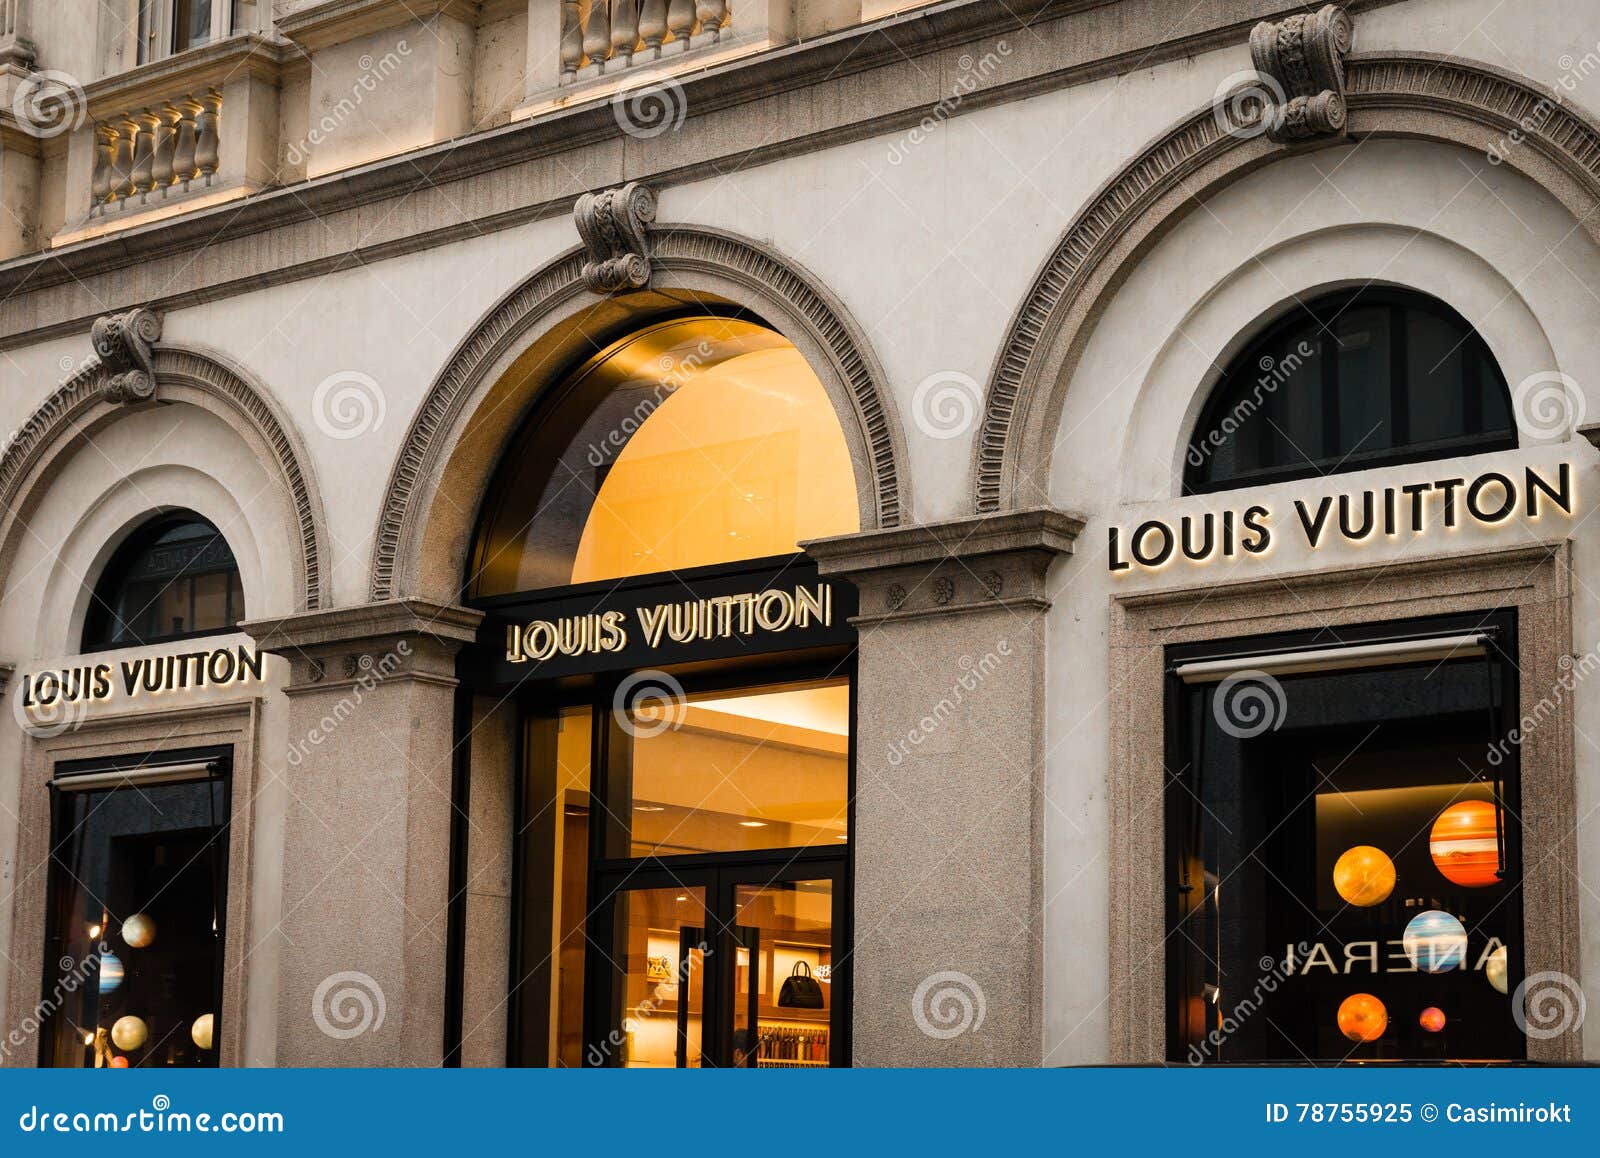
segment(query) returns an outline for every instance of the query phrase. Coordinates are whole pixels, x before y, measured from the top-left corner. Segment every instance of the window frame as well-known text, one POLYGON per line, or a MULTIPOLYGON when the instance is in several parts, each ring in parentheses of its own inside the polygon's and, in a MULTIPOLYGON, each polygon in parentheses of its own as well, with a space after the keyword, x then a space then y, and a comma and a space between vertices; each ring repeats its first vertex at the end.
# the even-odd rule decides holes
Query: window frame
MULTIPOLYGON (((1181 1010, 1188 999, 1184 937, 1176 935, 1186 922, 1185 896, 1195 886, 1185 878, 1183 856, 1206 822, 1204 805, 1190 787, 1193 777, 1206 775, 1205 767, 1194 768, 1193 721, 1188 715, 1186 688, 1176 669, 1179 663, 1237 657, 1241 670, 1250 668, 1250 656, 1316 647, 1337 647, 1471 631, 1488 635, 1486 660, 1493 668, 1500 702, 1484 705, 1492 721, 1490 740, 1503 740, 1522 718, 1520 674, 1523 609, 1514 604, 1487 611, 1468 611, 1426 617, 1302 628, 1250 636, 1223 637, 1168 644, 1163 649, 1165 669, 1162 700, 1164 764, 1165 778, 1161 843, 1162 921, 1165 934, 1161 981, 1161 1011, 1166 1064, 1201 1064, 1212 1068, 1234 1065, 1336 1064, 1339 1059, 1299 1058, 1191 1059, 1181 1010)), ((1514 905, 1516 937, 1508 943, 1508 993, 1528 974, 1529 919, 1528 866, 1523 815, 1527 808, 1522 745, 1505 743, 1506 759, 1491 778, 1506 814, 1504 842, 1507 895, 1501 903, 1514 905)), ((1398 664, 1375 663, 1334 673, 1356 676, 1379 670, 1431 669, 1442 661, 1425 660, 1398 664)), ((1522 1064, 1534 1056, 1525 1037, 1522 1056, 1491 1059, 1497 1064, 1522 1064)), ((1434 1058, 1384 1058, 1382 1064, 1438 1064, 1434 1058)))
MULTIPOLYGON (((248 604, 236 556, 221 529, 197 512, 181 508, 160 513, 138 524, 110 554, 93 582, 80 640, 80 653, 85 654, 151 646, 233 633, 244 618, 248 604), (235 617, 231 582, 227 588, 225 618, 231 621, 221 626, 121 641, 110 638, 108 632, 116 621, 115 600, 107 598, 107 586, 118 571, 127 571, 131 558, 148 549, 152 541, 170 527, 190 522, 208 525, 227 548, 234 565, 231 570, 207 571, 200 574, 221 574, 239 576, 239 606, 235 617)), ((193 622, 194 594, 192 583, 194 576, 190 576, 189 620, 193 622)), ((126 584, 125 577, 118 585, 117 595, 126 584)))
POLYGON ((239 33, 257 31, 263 6, 271 0, 242 0, 254 10, 254 16, 247 14, 243 20, 235 20, 236 11, 242 6, 241 0, 209 0, 212 32, 206 41, 179 48, 173 43, 179 22, 179 6, 188 0, 140 0, 135 21, 130 23, 130 34, 134 39, 134 58, 136 66, 142 66, 210 45, 239 33))
MULTIPOLYGON (((227 936, 229 928, 235 786, 235 746, 225 743, 157 749, 115 756, 59 759, 52 762, 48 793, 47 823, 51 842, 45 882, 45 923, 41 972, 47 992, 67 941, 59 919, 62 895, 58 854, 67 842, 62 830, 62 787, 55 781, 97 772, 134 770, 145 766, 194 761, 213 764, 208 776, 188 783, 222 786, 219 822, 210 842, 220 847, 220 869, 214 876, 221 893, 214 899, 217 925, 213 988, 214 1035, 210 1063, 205 1069, 223 1068, 223 1026, 228 1015, 226 975, 230 965, 227 936)), ((54 1065, 54 1024, 65 1004, 50 1010, 37 1035, 36 1065, 42 1068, 69 1068, 54 1065)), ((83 790, 91 793, 139 792, 137 784, 83 790)))
MULTIPOLYGON (((1518 438, 1509 387, 1499 363, 1477 329, 1447 303, 1422 292, 1403 288, 1365 286, 1323 294, 1293 305, 1286 313, 1273 319, 1240 348, 1213 385, 1184 445, 1185 464, 1182 493, 1187 497, 1357 471, 1517 448, 1518 438), (1323 444, 1316 458, 1289 466, 1275 466, 1237 472, 1223 479, 1201 479, 1197 473, 1210 456, 1195 464, 1192 451, 1221 426, 1223 417, 1233 411, 1238 392, 1229 388, 1265 355, 1275 352, 1308 323, 1327 331, 1349 309, 1386 307, 1390 318, 1389 421, 1394 447, 1339 455, 1328 451, 1330 431, 1335 437, 1341 423, 1337 347, 1330 339, 1321 342, 1319 371, 1323 388, 1321 426, 1323 444), (1462 344, 1463 365, 1478 363, 1465 355, 1479 352, 1498 380, 1511 424, 1508 432, 1489 432, 1424 442, 1409 442, 1410 383, 1406 365, 1409 329, 1399 323, 1410 312, 1427 313, 1460 327, 1467 334, 1462 344)), ((1465 399, 1467 406, 1477 405, 1477 394, 1465 399)))

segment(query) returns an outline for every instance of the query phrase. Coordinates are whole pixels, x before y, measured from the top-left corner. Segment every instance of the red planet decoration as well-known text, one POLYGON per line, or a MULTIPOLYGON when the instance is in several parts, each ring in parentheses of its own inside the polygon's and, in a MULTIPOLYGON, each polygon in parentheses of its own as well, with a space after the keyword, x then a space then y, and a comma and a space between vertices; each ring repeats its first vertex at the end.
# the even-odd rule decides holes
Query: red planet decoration
POLYGON ((1372 994, 1356 993, 1346 998, 1341 1004, 1337 1012, 1337 1023, 1341 1032, 1347 1039, 1357 1043, 1370 1043, 1378 1040, 1386 1030, 1388 1018, 1386 1008, 1381 1000, 1372 994))
POLYGON ((110 1068, 129 1068, 129 1062, 126 1057, 118 1055, 114 1055, 109 1062, 110 1068))
POLYGON ((1446 1023, 1446 1017, 1442 1010, 1437 1007, 1430 1006, 1422 1011, 1419 1018, 1419 1023, 1424 1030, 1430 1033, 1437 1033, 1443 1030, 1446 1023))
POLYGON ((1461 802, 1444 809, 1435 820, 1430 836, 1429 851, 1436 868, 1448 880, 1463 887, 1480 888, 1498 883, 1496 872, 1499 864, 1495 807, 1491 802, 1474 800, 1461 802))

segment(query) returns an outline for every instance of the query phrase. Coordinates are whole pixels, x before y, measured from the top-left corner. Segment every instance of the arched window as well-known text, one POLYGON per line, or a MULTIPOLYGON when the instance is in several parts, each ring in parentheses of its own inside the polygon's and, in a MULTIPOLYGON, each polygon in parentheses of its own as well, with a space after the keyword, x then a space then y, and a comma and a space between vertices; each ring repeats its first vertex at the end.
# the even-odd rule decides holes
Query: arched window
POLYGON ((513 442, 489 491, 472 560, 468 594, 479 597, 636 576, 792 553, 800 540, 860 530, 851 454, 826 391, 795 347, 775 331, 744 317, 696 316, 654 324, 610 345, 566 377, 513 442))
POLYGON ((210 522, 188 510, 166 513, 144 524, 115 552, 96 583, 85 626, 84 650, 93 650, 137 646, 204 634, 230 631, 246 615, 240 574, 232 552, 222 534, 210 522))
POLYGON ((1482 338, 1461 316, 1441 301, 1413 292, 1367 289, 1329 294, 1302 305, 1270 327, 1231 363, 1210 397, 1186 449, 1185 493, 1198 493, 1516 447, 1516 434, 1506 382, 1482 338))

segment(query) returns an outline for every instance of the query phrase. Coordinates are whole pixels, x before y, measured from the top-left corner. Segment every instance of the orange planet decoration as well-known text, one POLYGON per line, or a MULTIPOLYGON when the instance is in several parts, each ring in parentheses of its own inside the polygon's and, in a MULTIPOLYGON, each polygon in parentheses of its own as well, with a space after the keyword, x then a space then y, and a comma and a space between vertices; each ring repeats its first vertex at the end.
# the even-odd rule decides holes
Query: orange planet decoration
POLYGON ((1357 1043, 1370 1043, 1378 1040, 1386 1030, 1388 1019, 1386 1008, 1381 1000, 1372 994, 1358 993, 1345 998, 1337 1011, 1337 1023, 1341 1032, 1347 1039, 1357 1043))
POLYGON ((1431 829, 1429 851, 1436 868, 1448 880, 1463 887, 1478 888, 1498 883, 1496 872, 1499 863, 1495 806, 1491 802, 1472 800, 1451 805, 1440 813, 1431 829))
POLYGON ((1428 1007, 1423 1010, 1419 1017, 1419 1023, 1424 1030, 1430 1033, 1437 1033, 1443 1030, 1446 1023, 1446 1017, 1442 1010, 1437 1007, 1428 1007))
POLYGON ((114 1055, 109 1062, 110 1068, 129 1068, 129 1062, 128 1058, 118 1055, 114 1055))
POLYGON ((1379 904, 1388 898, 1396 883, 1396 868, 1391 858, 1379 848, 1369 845, 1357 845, 1346 850, 1337 860, 1333 869, 1333 882, 1338 895, 1349 904, 1359 907, 1369 907, 1379 904))

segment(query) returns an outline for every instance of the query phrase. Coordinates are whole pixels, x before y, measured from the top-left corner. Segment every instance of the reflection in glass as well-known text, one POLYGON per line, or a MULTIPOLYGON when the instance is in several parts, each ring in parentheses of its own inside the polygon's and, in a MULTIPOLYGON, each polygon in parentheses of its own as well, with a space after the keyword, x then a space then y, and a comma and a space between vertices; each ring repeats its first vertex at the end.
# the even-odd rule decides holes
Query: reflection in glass
POLYGON ((617 810, 608 843, 610 856, 655 856, 792 847, 843 847, 848 834, 849 680, 840 679, 689 696, 685 702, 633 713, 629 727, 618 729, 613 748, 614 799, 629 801, 629 808, 617 810))
POLYGON ((223 535, 208 521, 186 512, 159 517, 137 530, 110 559, 96 585, 86 621, 84 646, 86 650, 143 645, 206 632, 229 630, 245 616, 243 592, 236 560, 223 535))
POLYGON ((1176 1024, 1173 1055, 1192 1062, 1521 1059, 1527 1050, 1497 976, 1496 962, 1511 959, 1513 989, 1521 959, 1520 851, 1515 767, 1491 768, 1486 759, 1491 710, 1515 715, 1502 701, 1507 680, 1480 658, 1426 666, 1291 676, 1280 681, 1287 706, 1278 730, 1242 738, 1214 725, 1212 684, 1185 688, 1189 763, 1172 790, 1176 930, 1171 942, 1176 1024))
POLYGON ((859 512, 850 452, 828 394, 797 349, 779 334, 753 322, 725 317, 698 317, 650 326, 610 346, 561 384, 514 442, 490 489, 472 565, 471 596, 495 595, 791 553, 802 540, 859 530, 859 512))
POLYGON ((55 845, 51 861, 50 947, 44 993, 69 989, 64 1002, 48 1023, 43 1064, 66 1068, 216 1066, 216 1036, 221 1026, 221 979, 227 861, 228 788, 222 777, 190 782, 53 793, 55 845))

